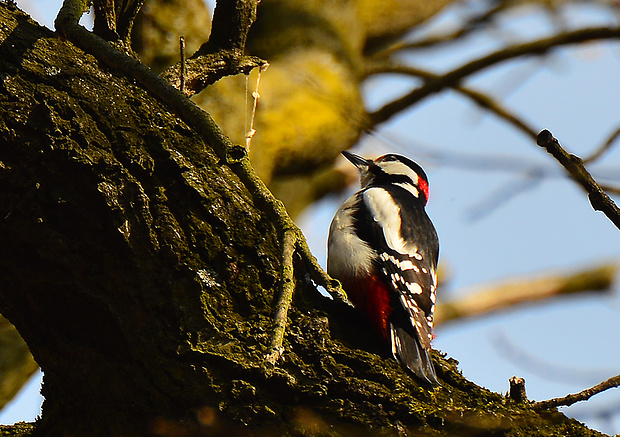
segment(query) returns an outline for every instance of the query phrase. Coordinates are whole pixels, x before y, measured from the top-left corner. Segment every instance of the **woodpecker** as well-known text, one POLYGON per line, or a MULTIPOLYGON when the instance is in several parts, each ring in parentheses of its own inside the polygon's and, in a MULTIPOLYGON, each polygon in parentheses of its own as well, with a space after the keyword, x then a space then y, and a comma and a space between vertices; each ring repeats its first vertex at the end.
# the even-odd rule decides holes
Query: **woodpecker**
POLYGON ((360 175, 361 189, 345 201, 336 212, 329 229, 327 267, 329 275, 339 280, 355 308, 364 313, 381 336, 390 342, 393 356, 423 381, 430 384, 439 384, 429 353, 433 336, 433 316, 436 299, 436 272, 439 254, 439 240, 435 229, 425 210, 429 195, 428 179, 422 168, 412 160, 398 154, 387 154, 373 160, 346 151, 342 154, 357 167, 360 175))

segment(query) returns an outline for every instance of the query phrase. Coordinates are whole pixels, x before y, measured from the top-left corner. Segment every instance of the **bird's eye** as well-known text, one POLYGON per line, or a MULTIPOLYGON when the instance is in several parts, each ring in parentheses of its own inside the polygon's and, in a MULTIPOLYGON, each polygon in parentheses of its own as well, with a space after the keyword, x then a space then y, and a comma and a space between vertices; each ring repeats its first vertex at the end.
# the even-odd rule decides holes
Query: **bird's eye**
POLYGON ((381 162, 393 161, 397 161, 397 157, 391 154, 387 154, 389 155, 385 155, 382 157, 380 159, 381 162))

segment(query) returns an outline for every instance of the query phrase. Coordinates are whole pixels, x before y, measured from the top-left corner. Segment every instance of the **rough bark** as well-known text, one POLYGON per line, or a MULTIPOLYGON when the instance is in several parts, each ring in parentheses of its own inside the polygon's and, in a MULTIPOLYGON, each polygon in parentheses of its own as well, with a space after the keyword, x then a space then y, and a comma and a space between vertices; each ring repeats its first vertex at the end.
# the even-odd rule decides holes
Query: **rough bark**
POLYGON ((45 373, 44 395, 47 424, 62 423, 69 417, 82 417, 84 429, 104 429, 103 424, 120 427, 158 416, 181 417, 200 405, 217 405, 213 377, 206 362, 223 360, 232 374, 250 360, 261 360, 261 336, 253 319, 268 318, 278 272, 277 243, 271 226, 253 206, 247 192, 227 168, 219 164, 210 149, 177 118, 127 80, 100 69, 94 59, 29 21, 27 17, 2 7, 5 34, 2 45, 3 97, 2 138, 2 218, 2 311, 20 331, 45 373), (257 349, 254 354, 239 349, 238 340, 246 337, 257 349), (209 349, 200 345, 209 338, 209 349), (197 367, 192 358, 202 357, 197 367))
POLYGON ((456 369, 456 361, 433 354, 442 387, 434 389, 422 386, 389 358, 383 344, 368 334, 367 324, 348 309, 323 300, 298 270, 297 286, 281 359, 269 367, 264 360, 273 328, 272 314, 281 276, 279 237, 271 220, 257 208, 245 187, 204 141, 168 109, 133 82, 106 69, 93 58, 34 22, 10 5, 0 4, 0 297, 0 310, 19 330, 45 374, 43 416, 35 431, 40 435, 251 434, 260 435, 400 435, 596 435, 558 412, 540 412, 467 382, 456 369))

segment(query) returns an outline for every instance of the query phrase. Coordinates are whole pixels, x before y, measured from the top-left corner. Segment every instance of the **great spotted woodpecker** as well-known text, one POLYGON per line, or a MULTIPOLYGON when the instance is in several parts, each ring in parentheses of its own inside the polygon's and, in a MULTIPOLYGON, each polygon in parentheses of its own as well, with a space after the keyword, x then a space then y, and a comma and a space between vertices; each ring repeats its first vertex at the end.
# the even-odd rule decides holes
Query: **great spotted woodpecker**
POLYGON ((396 154, 386 154, 372 161, 346 151, 342 153, 360 172, 361 189, 342 204, 334 216, 329 230, 327 267, 329 275, 339 280, 356 308, 366 314, 379 333, 390 342, 393 356, 425 382, 438 385, 434 368, 429 353, 431 345, 436 294, 436 271, 439 253, 439 242, 436 231, 424 209, 429 195, 428 180, 422 168, 410 159, 396 154))

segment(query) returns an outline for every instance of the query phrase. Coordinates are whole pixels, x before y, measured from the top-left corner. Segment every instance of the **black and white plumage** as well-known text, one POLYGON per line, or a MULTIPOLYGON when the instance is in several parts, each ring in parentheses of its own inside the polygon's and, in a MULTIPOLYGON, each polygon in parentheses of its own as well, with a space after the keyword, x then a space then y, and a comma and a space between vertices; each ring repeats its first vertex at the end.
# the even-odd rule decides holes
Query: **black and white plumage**
POLYGON ((406 157, 395 154, 384 155, 374 160, 369 160, 349 152, 343 152, 344 156, 356 166, 360 173, 361 189, 343 203, 334 216, 330 227, 328 243, 328 273, 333 277, 339 279, 355 307, 366 314, 380 334, 390 342, 394 356, 425 382, 438 384, 429 352, 431 345, 433 326, 433 315, 436 298, 436 273, 439 251, 439 241, 434 227, 425 211, 428 195, 428 179, 420 166, 406 157))

